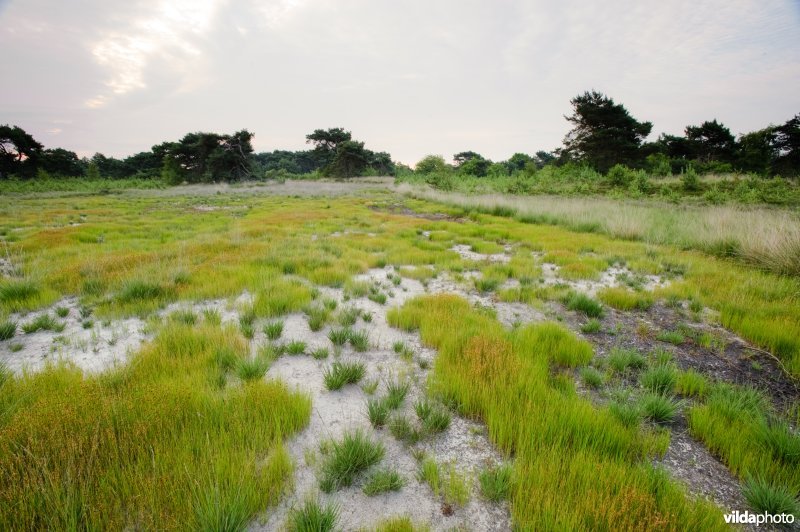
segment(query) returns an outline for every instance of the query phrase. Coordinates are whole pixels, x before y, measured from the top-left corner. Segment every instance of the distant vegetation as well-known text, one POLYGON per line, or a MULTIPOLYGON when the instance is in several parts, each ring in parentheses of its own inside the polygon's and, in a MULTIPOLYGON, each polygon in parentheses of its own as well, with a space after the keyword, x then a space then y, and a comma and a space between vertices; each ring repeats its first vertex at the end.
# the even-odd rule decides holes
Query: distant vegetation
MULTIPOLYGON (((653 142, 645 141, 654 124, 633 118, 623 105, 595 90, 572 98, 573 114, 566 118, 573 125, 562 146, 550 151, 539 150, 533 155, 517 152, 506 161, 492 161, 471 149, 453 155, 452 164, 439 155, 429 155, 418 162, 414 169, 392 161, 390 153, 372 151, 343 128, 318 129, 305 136, 311 150, 254 152, 251 142, 254 135, 245 129, 229 135, 204 132, 189 133, 178 141, 162 143, 120 160, 100 153, 81 159, 73 152, 59 148, 46 149, 21 127, 0 125, 0 190, 11 192, 64 189, 58 182, 68 180, 87 189, 96 181, 132 180, 124 185, 138 188, 202 182, 329 177, 343 178, 366 175, 397 175, 400 181, 426 184, 439 189, 478 193, 499 192, 518 194, 598 194, 638 198, 653 197, 671 200, 690 198, 713 204, 731 202, 800 205, 800 113, 781 125, 773 125, 736 137, 717 119, 686 127, 683 136, 662 134, 653 142)), ((111 185, 100 188, 109 190, 121 187, 111 185)))

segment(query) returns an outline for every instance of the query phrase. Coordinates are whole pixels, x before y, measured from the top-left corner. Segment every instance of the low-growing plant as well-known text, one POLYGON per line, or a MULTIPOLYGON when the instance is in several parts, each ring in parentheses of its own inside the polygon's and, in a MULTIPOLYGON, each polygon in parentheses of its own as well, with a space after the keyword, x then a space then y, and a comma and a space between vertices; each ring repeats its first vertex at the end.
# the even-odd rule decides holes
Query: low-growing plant
POLYGON ((342 487, 349 487, 359 474, 381 461, 385 453, 383 444, 368 437, 361 430, 351 432, 346 432, 340 440, 332 442, 330 451, 326 455, 322 468, 320 483, 320 490, 329 493, 342 487))
POLYGON ((387 394, 385 398, 386 405, 393 410, 399 408, 402 404, 410 388, 410 383, 407 381, 391 381, 387 383, 387 394))
POLYGON ((641 369, 646 365, 646 361, 645 357, 635 350, 615 347, 611 351, 607 360, 609 366, 615 371, 621 373, 625 372, 628 368, 641 369))
POLYGON ((439 407, 433 407, 431 410, 422 421, 422 425, 423 431, 427 434, 433 434, 445 431, 449 426, 451 422, 451 418, 450 414, 446 409, 439 407))
POLYGON ((777 460, 791 467, 800 467, 800 435, 794 433, 786 421, 778 419, 766 420, 759 424, 756 432, 756 436, 760 441, 765 449, 777 460))
POLYGON ((800 506, 792 490, 788 487, 772 483, 763 478, 755 476, 748 476, 745 480, 741 492, 753 510, 760 513, 765 512, 769 514, 791 514, 797 517, 800 513, 800 506))
POLYGON ((351 330, 347 328, 339 328, 337 329, 331 329, 329 332, 328 337, 333 344, 337 346, 342 346, 346 344, 350 338, 351 330))
POLYGON ((508 498, 512 488, 513 478, 513 468, 508 464, 503 464, 484 469, 479 473, 478 478, 483 497, 490 501, 497 502, 508 498))
POLYGON ((709 385, 708 379, 702 374, 692 369, 679 372, 675 384, 675 392, 682 395, 703 398, 708 393, 709 385))
POLYGON ((642 409, 637 405, 628 401, 618 400, 614 400, 609 405, 609 410, 612 414, 620 423, 626 427, 635 427, 641 422, 642 416, 642 409))
POLYGON ((685 340, 685 336, 678 331, 669 331, 665 330, 660 332, 655 336, 657 340, 673 344, 678 345, 682 344, 685 340))
POLYGON ((173 312, 169 317, 169 319, 175 322, 180 323, 187 325, 195 325, 197 321, 197 315, 190 310, 184 309, 173 312))
POLYGON ((270 364, 269 360, 263 357, 255 357, 257 358, 240 359, 236 366, 236 373, 239 378, 243 380, 253 380, 262 378, 268 369, 270 364))
POLYGON ((604 381, 603 374, 595 368, 587 365, 579 370, 579 374, 584 385, 588 387, 598 389, 603 385, 604 381))
POLYGON ((360 315, 360 310, 354 307, 348 307, 342 309, 339 313, 337 319, 339 324, 345 327, 349 327, 355 324, 357 320, 360 315))
POLYGON ((204 321, 210 325, 220 325, 222 321, 222 317, 220 313, 217 309, 207 308, 202 311, 204 321))
POLYGON ((581 326, 581 332, 587 334, 598 333, 601 329, 601 324, 599 320, 595 318, 592 318, 581 326))
POLYGON ((9 339, 15 336, 17 329, 17 323, 10 320, 6 320, 0 324, 0 341, 9 339))
POLYGON ((65 325, 48 314, 43 313, 32 321, 22 325, 22 329, 24 333, 29 334, 42 330, 47 330, 55 332, 61 332, 65 329, 65 325))
POLYGON ((657 393, 648 393, 642 397, 641 402, 642 413, 647 418, 657 423, 668 423, 672 422, 680 409, 681 403, 673 398, 657 393))
POLYGON ((348 338, 351 345, 355 351, 360 352, 366 352, 369 348, 369 334, 365 331, 351 331, 348 338))
POLYGON ((298 340, 294 340, 286 344, 286 352, 290 355, 300 355, 304 354, 307 346, 305 342, 298 340))
POLYGON ((568 310, 580 312, 591 318, 600 318, 603 314, 603 308, 598 302, 585 294, 576 292, 573 292, 567 296, 565 303, 568 310))
POLYGON ((55 313, 58 317, 62 318, 66 318, 69 314, 71 310, 67 307, 60 306, 55 308, 55 313))
POLYGON ((365 365, 360 362, 341 362, 337 361, 324 371, 323 378, 327 389, 333 391, 341 389, 345 384, 354 384, 360 381, 365 374, 366 370, 365 365))
POLYGON ((389 424, 389 429, 393 436, 399 440, 409 444, 413 444, 419 441, 421 434, 408 417, 402 414, 397 414, 391 417, 389 424))
POLYGON ((327 359, 329 355, 329 351, 326 347, 321 347, 314 350, 310 353, 313 358, 319 360, 327 359))
POLYGON ((399 491, 405 486, 405 480, 397 471, 388 469, 380 469, 371 474, 361 490, 368 496, 374 496, 383 493, 394 491, 399 491))
POLYGON ((376 399, 369 399, 367 403, 367 409, 368 417, 373 427, 378 428, 385 426, 391 410, 384 398, 380 398, 376 399))
POLYGON ((673 391, 677 381, 677 371, 675 367, 670 364, 664 365, 656 365, 644 371, 640 377, 640 383, 646 389, 652 392, 663 395, 673 391))
POLYGON ((279 320, 270 322, 265 325, 263 330, 265 334, 269 340, 276 340, 280 338, 283 332, 284 326, 284 322, 279 320))
POLYGON ((331 504, 321 505, 317 500, 309 499, 304 502, 302 507, 293 509, 289 514, 287 527, 290 532, 332 532, 335 528, 340 512, 338 506, 331 504))

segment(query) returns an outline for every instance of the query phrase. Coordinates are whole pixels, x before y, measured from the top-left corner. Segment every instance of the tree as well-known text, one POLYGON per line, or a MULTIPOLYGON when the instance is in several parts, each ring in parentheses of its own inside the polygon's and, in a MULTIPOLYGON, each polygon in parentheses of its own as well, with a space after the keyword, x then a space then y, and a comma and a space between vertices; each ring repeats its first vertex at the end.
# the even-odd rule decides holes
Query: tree
POLYGON ((459 167, 463 164, 473 159, 484 159, 481 155, 473 151, 466 151, 455 154, 453 158, 456 167, 459 167))
POLYGON ((74 177, 84 175, 84 165, 75 152, 70 151, 60 148, 53 149, 46 149, 41 152, 37 159, 38 167, 51 174, 74 177))
POLYGON ((714 161, 730 163, 734 161, 737 146, 736 141, 730 130, 716 120, 706 121, 699 126, 686 126, 685 135, 690 144, 693 158, 706 163, 714 161))
POLYGON ((738 167, 742 170, 748 172, 752 172, 764 175, 770 173, 772 165, 778 154, 778 150, 775 141, 775 130, 772 126, 767 128, 741 135, 739 139, 738 167))
POLYGON ((326 174, 337 177, 352 177, 360 175, 366 168, 369 160, 363 142, 349 140, 338 143, 332 162, 326 168, 326 174))
POLYGON ((549 164, 554 164, 558 156, 553 153, 541 150, 535 153, 534 160, 536 167, 540 169, 549 164))
POLYGON ((525 166, 529 163, 533 161, 533 158, 526 154, 522 153, 514 153, 505 163, 506 166, 511 172, 524 170, 525 166))
POLYGON ((330 128, 326 130, 322 129, 317 129, 306 137, 306 142, 314 145, 313 153, 318 163, 319 167, 326 167, 333 161, 338 147, 341 143, 352 140, 352 134, 342 128, 330 128))
POLYGON ((418 162, 415 166, 415 173, 428 174, 446 171, 448 167, 444 159, 441 155, 428 155, 418 162))
POLYGON ((2 125, 0 129, 0 177, 6 177, 10 174, 33 175, 36 170, 36 159, 43 149, 43 145, 36 141, 33 137, 18 126, 2 125))
POLYGON ((230 135, 221 135, 214 133, 199 132, 186 134, 180 141, 163 143, 153 147, 152 152, 163 162, 165 158, 170 158, 176 162, 181 181, 204 182, 227 180, 237 180, 245 178, 251 174, 253 161, 251 140, 254 135, 245 129, 230 135))
POLYGON ((378 152, 376 153, 366 150, 368 154, 368 166, 376 171, 380 175, 395 175, 396 171, 396 166, 392 160, 391 155, 387 152, 378 152))
POLYGON ((578 161, 587 163, 600 172, 607 172, 613 165, 618 163, 636 167, 640 163, 641 157, 639 149, 644 139, 650 134, 652 127, 651 122, 639 122, 632 117, 622 104, 617 104, 610 98, 599 92, 591 91, 575 97, 570 102, 574 109, 573 115, 565 117, 575 127, 565 136, 564 144, 569 156, 578 161))
POLYGON ((775 146, 777 150, 777 154, 773 166, 773 172, 786 176, 795 176, 800 175, 800 114, 798 114, 784 124, 775 128, 775 146))
POLYGON ((468 159, 458 167, 459 172, 466 175, 472 175, 478 177, 485 177, 492 163, 491 161, 479 156, 468 159))

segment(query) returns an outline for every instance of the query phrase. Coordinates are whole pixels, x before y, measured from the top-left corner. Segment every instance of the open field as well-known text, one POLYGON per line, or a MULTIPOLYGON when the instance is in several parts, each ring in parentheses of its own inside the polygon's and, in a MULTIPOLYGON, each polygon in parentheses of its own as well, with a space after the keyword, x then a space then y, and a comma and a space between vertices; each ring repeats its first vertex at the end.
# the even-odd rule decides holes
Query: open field
POLYGON ((723 515, 731 510, 800 513, 800 276, 800 224, 795 211, 625 204, 603 199, 471 197, 395 187, 383 178, 350 183, 310 182, 236 186, 203 185, 99 194, 92 190, 0 197, 0 234, 4 243, 0 269, 0 529, 406 530, 726 529, 723 515))

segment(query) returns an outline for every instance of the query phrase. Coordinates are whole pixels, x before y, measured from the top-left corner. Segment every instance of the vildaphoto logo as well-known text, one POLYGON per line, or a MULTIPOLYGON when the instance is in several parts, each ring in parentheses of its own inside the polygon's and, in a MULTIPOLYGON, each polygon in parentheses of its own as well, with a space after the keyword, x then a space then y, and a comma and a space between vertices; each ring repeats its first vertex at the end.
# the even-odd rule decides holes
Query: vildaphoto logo
POLYGON ((726 523, 731 524, 754 524, 757 526, 764 524, 793 524, 795 521, 795 516, 792 514, 785 514, 753 513, 747 511, 741 512, 737 510, 727 514, 724 517, 726 523))

